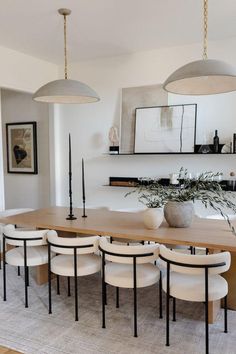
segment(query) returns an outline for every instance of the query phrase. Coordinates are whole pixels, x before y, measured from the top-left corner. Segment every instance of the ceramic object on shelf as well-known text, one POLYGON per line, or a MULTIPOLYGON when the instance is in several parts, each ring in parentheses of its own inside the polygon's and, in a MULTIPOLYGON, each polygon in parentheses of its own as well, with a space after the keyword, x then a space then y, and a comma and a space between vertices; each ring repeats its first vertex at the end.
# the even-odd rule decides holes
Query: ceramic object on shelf
POLYGON ((167 222, 171 227, 184 228, 189 227, 191 224, 193 219, 194 213, 194 209, 193 202, 191 201, 178 202, 176 201, 170 201, 165 205, 164 210, 164 215, 167 222))
POLYGON ((145 226, 149 229, 157 229, 161 224, 163 220, 164 216, 163 212, 163 208, 147 208, 143 213, 143 221, 145 226))
POLYGON ((179 174, 174 173, 170 173, 172 174, 169 174, 170 180, 170 184, 174 185, 178 185, 179 183, 179 179, 178 181, 179 174))

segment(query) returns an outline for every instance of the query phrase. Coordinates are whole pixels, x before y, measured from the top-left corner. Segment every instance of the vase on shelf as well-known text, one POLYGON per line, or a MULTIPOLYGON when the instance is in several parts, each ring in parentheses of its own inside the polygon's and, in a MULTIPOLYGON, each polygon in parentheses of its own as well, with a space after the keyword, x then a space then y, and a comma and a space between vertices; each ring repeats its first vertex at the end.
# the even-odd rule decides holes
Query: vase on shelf
POLYGON ((143 213, 143 221, 145 226, 149 229, 157 229, 161 224, 163 220, 164 216, 163 212, 163 208, 147 208, 143 213))
POLYGON ((219 131, 215 130, 215 135, 213 139, 213 145, 214 153, 218 153, 220 152, 219 145, 219 141, 218 132, 219 131))

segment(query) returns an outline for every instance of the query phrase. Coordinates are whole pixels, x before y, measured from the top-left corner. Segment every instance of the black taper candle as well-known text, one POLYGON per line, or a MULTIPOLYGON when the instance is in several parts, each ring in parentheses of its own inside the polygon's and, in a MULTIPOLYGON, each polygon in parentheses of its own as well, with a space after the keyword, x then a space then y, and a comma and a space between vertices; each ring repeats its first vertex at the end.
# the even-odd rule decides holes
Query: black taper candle
POLYGON ((69 191, 70 207, 68 217, 65 219, 70 220, 75 220, 76 218, 73 214, 73 210, 72 193, 72 164, 71 147, 71 136, 69 133, 69 191))
POLYGON ((82 217, 87 217, 86 213, 85 212, 85 200, 86 202, 85 195, 85 184, 84 169, 84 160, 82 157, 82 193, 83 209, 83 213, 82 217))

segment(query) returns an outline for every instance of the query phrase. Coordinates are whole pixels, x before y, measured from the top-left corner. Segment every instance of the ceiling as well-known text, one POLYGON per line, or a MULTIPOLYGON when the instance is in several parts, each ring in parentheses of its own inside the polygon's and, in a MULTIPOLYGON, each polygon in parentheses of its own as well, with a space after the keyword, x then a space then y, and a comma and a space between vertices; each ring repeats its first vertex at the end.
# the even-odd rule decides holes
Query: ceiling
MULTIPOLYGON (((68 19, 68 39, 69 61, 86 60, 106 56, 112 56, 152 49, 200 42, 202 38, 202 8, 203 0, 26 0, 22 1, 16 0, 2 1, 0 3, 0 46, 6 47, 59 64, 63 64, 63 18, 57 14, 57 9, 61 7, 71 8, 72 12, 68 19)), ((235 22, 236 0, 209 0, 209 40, 215 40, 236 37, 236 27, 235 22)))

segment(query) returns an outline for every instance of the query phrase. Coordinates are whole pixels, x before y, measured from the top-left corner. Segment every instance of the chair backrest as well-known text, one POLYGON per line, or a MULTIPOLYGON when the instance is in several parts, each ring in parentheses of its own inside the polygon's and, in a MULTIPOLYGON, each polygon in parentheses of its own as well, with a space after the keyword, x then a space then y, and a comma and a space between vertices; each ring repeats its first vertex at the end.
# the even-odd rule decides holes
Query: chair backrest
POLYGON ((47 235, 48 243, 51 244, 51 251, 61 254, 68 254, 73 255, 75 246, 77 250, 77 254, 88 254, 96 252, 98 250, 99 236, 83 237, 75 237, 71 238, 61 237, 58 236, 56 231, 52 230, 50 230, 47 235))
POLYGON ((34 230, 30 231, 20 230, 20 231, 16 229, 14 225, 7 225, 3 228, 3 232, 6 237, 5 239, 7 244, 15 246, 22 246, 24 245, 24 241, 22 240, 26 240, 26 246, 35 246, 46 245, 47 243, 47 234, 49 230, 34 230), (12 238, 14 239, 9 239, 12 238))
POLYGON ((98 248, 103 252, 105 252, 105 258, 106 260, 118 263, 131 264, 133 263, 133 256, 138 255, 136 259, 137 264, 153 262, 158 258, 159 254, 159 244, 136 245, 132 246, 114 244, 109 242, 106 237, 101 237, 99 243, 100 247, 98 248), (148 257, 144 255, 149 254, 148 257), (130 254, 130 257, 126 256, 130 254))
POLYGON ((172 271, 185 274, 190 274, 195 275, 204 274, 205 270, 204 265, 216 265, 209 268, 208 270, 209 274, 219 274, 225 272, 229 269, 231 261, 231 256, 229 252, 223 252, 215 254, 207 255, 194 255, 179 253, 171 250, 167 248, 163 244, 160 247, 160 255, 161 259, 164 258, 170 262, 170 269, 172 271), (190 266, 195 265, 202 266, 202 268, 195 268, 190 266), (176 265, 171 262, 177 263, 182 265, 176 265), (225 265, 216 266, 221 263, 225 265), (184 266, 189 265, 190 267, 184 266))

